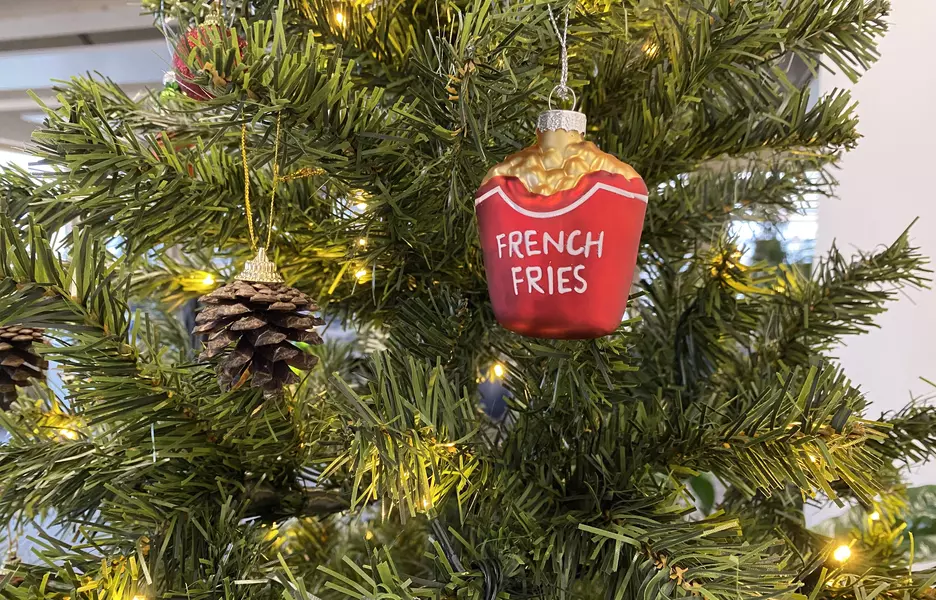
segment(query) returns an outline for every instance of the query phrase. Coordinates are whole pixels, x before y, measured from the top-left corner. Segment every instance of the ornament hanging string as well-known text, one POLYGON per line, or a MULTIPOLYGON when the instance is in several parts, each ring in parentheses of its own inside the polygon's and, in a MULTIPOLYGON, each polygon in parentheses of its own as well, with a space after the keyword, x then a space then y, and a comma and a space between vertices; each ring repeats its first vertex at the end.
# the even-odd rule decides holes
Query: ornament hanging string
POLYGON ((304 168, 299 169, 294 172, 280 177, 279 180, 282 183, 291 181, 297 179, 309 177, 324 174, 325 170, 321 168, 304 167, 304 168))
POLYGON ((251 248, 255 253, 257 249, 256 238, 254 231, 253 218, 250 196, 250 185, 249 168, 247 158, 247 126, 244 122, 241 129, 241 151, 244 180, 244 197, 247 221, 251 248))
MULTIPOLYGON (((272 234, 274 215, 274 208, 277 189, 279 183, 307 177, 315 176, 324 173, 324 169, 305 167, 283 176, 280 175, 279 155, 281 132, 281 113, 277 113, 276 126, 274 141, 273 178, 268 213, 266 239, 263 249, 269 250, 272 240, 272 234)), ((255 253, 258 248, 258 237, 255 232, 253 218, 253 209, 250 197, 250 179, 247 149, 247 124, 243 123, 241 129, 241 153, 244 178, 244 198, 251 248, 255 253)))
POLYGON ((567 6, 565 10, 563 27, 561 31, 551 8, 551 5, 547 4, 547 9, 550 22, 557 37, 560 44, 560 82, 550 91, 549 100, 551 109, 551 98, 554 93, 558 95, 562 100, 567 100, 571 94, 572 100, 572 109, 574 110, 576 102, 576 97, 574 92, 568 85, 568 46, 567 42, 568 32, 568 26, 571 9, 571 6, 567 6))
MULTIPOLYGON (((241 130, 241 151, 244 176, 244 190, 245 208, 252 251, 256 252, 258 245, 258 240, 254 229, 252 205, 250 199, 250 182, 249 167, 247 157, 247 127, 245 122, 241 130)), ((281 112, 277 116, 274 142, 273 173, 272 189, 270 197, 266 239, 263 249, 269 250, 271 242, 273 225, 275 197, 277 187, 280 180, 279 171, 279 153, 281 122, 281 112)))
POLYGON ((280 141, 281 113, 277 113, 274 147, 273 170, 273 176, 272 189, 270 198, 268 224, 267 234, 264 249, 269 251, 271 241, 274 213, 274 204, 277 187, 280 180, 279 171, 279 160, 278 156, 280 141))
POLYGON ((236 9, 232 8, 228 11, 229 17, 225 19, 225 11, 224 0, 208 0, 205 4, 207 7, 213 5, 213 13, 209 13, 209 18, 215 20, 218 25, 224 25, 229 28, 233 27, 236 16, 236 9))
POLYGON ((169 60, 171 61, 174 54, 174 50, 170 41, 169 28, 167 24, 167 18, 165 10, 165 0, 160 0, 160 25, 167 47, 169 55, 169 60))

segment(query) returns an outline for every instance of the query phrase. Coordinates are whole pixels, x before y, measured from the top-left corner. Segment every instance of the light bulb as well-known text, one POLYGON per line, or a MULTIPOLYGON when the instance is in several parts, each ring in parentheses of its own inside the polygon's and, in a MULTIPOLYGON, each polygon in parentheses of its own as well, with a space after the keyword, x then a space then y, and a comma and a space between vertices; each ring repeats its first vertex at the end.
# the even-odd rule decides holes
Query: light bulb
POLYGON ((876 521, 880 520, 880 514, 878 511, 874 511, 869 515, 869 519, 872 521, 876 521))
POLYGON ((642 45, 642 50, 647 56, 651 58, 655 57, 658 52, 660 48, 657 42, 652 40, 648 40, 642 45))
POLYGON ((505 375, 506 371, 505 367, 501 363, 496 363, 493 367, 492 371, 495 377, 501 378, 505 375))
POLYGON ((215 278, 209 273, 210 274, 206 274, 201 283, 205 286, 211 286, 215 284, 215 278))
POLYGON ((833 558, 838 562, 843 563, 847 561, 850 557, 852 553, 850 548, 847 544, 843 544, 836 548, 833 554, 833 558))
POLYGON ((358 245, 363 247, 367 245, 367 240, 364 238, 360 238, 356 241, 358 245))
POLYGON ((338 11, 337 11, 334 16, 335 21, 339 26, 343 27, 345 24, 345 16, 342 12, 338 11))
POLYGON ((69 440, 74 440, 78 439, 79 435, 76 431, 69 429, 63 428, 58 429, 58 434, 64 438, 71 439, 69 440))
POLYGON ((367 274, 367 270, 365 269, 360 269, 355 273, 355 277, 360 280, 364 278, 367 274))
POLYGON ((359 211, 363 211, 367 209, 367 203, 365 202, 358 202, 355 204, 355 208, 359 211))

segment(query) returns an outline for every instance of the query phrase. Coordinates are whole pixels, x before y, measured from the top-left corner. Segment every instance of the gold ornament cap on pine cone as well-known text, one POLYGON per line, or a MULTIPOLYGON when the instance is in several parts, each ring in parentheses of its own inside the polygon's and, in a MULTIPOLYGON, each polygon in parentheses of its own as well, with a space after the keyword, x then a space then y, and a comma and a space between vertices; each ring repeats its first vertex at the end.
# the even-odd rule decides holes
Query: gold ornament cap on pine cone
POLYGON ((252 387, 259 387, 268 392, 278 392, 283 386, 298 382, 299 378, 291 369, 310 370, 319 360, 294 344, 298 342, 314 345, 323 343, 322 339, 312 328, 325 324, 322 319, 310 313, 319 309, 307 294, 280 282, 249 281, 238 279, 200 298, 204 307, 196 318, 195 333, 208 335, 205 347, 199 358, 203 360, 224 354, 218 366, 220 384, 226 388, 240 387, 249 379, 252 387))
POLYGON ((253 260, 246 261, 243 269, 236 279, 242 281, 250 282, 281 283, 285 281, 279 272, 276 264, 267 257, 266 251, 263 247, 257 249, 257 253, 253 260))
POLYGON ((44 380, 48 362, 32 350, 33 343, 44 343, 43 329, 13 325, 0 327, 0 409, 9 410, 17 395, 16 388, 29 385, 31 379, 44 380))

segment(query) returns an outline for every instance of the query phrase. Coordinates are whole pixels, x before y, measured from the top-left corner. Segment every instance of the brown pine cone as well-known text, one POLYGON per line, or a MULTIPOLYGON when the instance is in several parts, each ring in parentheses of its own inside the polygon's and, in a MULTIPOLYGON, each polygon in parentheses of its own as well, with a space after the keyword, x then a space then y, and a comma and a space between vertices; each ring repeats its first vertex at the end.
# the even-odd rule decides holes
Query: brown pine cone
POLYGON ((281 283, 263 283, 237 280, 199 298, 205 306, 197 316, 195 333, 207 334, 208 338, 200 359, 212 359, 234 343, 234 347, 222 360, 219 366, 219 381, 224 388, 238 387, 250 378, 252 387, 259 387, 271 392, 280 390, 283 386, 298 382, 299 378, 289 367, 305 370, 312 369, 318 359, 296 347, 290 342, 304 342, 310 344, 321 344, 323 339, 311 328, 324 324, 323 320, 310 313, 319 309, 309 296, 296 289, 281 283))
POLYGON ((31 378, 44 381, 46 369, 48 365, 47 361, 32 350, 32 343, 44 343, 43 329, 23 327, 18 325, 0 326, 0 409, 8 411, 17 397, 16 387, 28 386, 31 378))

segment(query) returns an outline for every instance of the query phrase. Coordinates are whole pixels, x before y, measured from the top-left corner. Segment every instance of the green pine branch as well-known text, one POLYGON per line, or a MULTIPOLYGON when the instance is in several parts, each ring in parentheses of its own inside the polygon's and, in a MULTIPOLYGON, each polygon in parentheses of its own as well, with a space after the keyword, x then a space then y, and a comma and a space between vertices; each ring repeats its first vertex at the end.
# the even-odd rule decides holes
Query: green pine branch
POLYGON ((874 252, 861 253, 852 260, 846 259, 835 246, 814 268, 814 274, 806 275, 796 269, 782 268, 773 294, 769 297, 772 317, 766 321, 753 362, 770 364, 780 359, 788 364, 805 364, 811 356, 827 352, 845 336, 863 333, 875 326, 873 318, 886 310, 886 305, 896 299, 904 288, 926 287, 929 282, 928 262, 911 243, 908 229, 889 246, 874 252))

